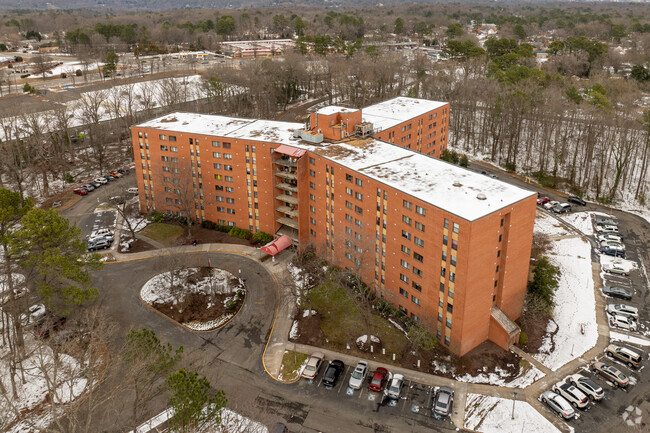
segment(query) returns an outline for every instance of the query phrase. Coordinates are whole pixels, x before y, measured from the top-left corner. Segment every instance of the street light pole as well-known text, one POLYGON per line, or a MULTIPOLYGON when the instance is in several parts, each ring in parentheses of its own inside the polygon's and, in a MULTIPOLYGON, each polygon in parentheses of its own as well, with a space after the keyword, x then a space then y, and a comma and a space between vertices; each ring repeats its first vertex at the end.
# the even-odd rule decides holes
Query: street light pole
POLYGON ((513 405, 511 419, 514 420, 514 414, 515 404, 517 393, 518 392, 513 392, 514 397, 513 400, 513 405))

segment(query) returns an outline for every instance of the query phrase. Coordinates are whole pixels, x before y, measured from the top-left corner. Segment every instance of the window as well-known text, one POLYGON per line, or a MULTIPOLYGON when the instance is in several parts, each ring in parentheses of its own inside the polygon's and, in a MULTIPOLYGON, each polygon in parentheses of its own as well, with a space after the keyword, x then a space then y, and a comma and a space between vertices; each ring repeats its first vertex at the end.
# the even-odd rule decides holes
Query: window
POLYGON ((222 202, 224 201, 224 197, 220 196, 217 196, 215 197, 217 202, 222 202))
POLYGON ((405 239, 411 240, 411 234, 403 230, 402 231, 402 237, 407 238, 405 239))
POLYGON ((176 157, 172 157, 171 160, 172 163, 178 163, 179 161, 180 160, 176 157))
POLYGON ((162 156, 161 159, 163 161, 169 161, 169 157, 165 156, 162 156))
POLYGON ((225 212, 225 208, 223 207, 217 207, 217 211, 220 212, 225 212))
MULTIPOLYGON (((447 318, 446 321, 446 327, 450 329, 452 328, 452 320, 451 318, 447 318)), ((448 344, 447 342, 446 344, 448 344)), ((446 339, 447 341, 447 338, 446 339)))
POLYGON ((400 290, 400 294, 403 296, 408 299, 408 292, 401 288, 398 290, 400 290))
POLYGON ((446 275, 446 268, 442 267, 441 270, 441 277, 443 277, 443 279, 446 275))
POLYGON ((220 147, 220 142, 218 141, 212 141, 212 147, 220 147))
POLYGON ((228 208, 227 211, 227 213, 231 214, 235 214, 235 210, 230 208, 228 208))
POLYGON ((346 181, 352 182, 353 180, 353 176, 349 174, 346 174, 345 177, 346 177, 346 181))
POLYGON ((363 200, 363 196, 362 193, 358 192, 355 193, 355 198, 361 201, 363 200))
POLYGON ((231 143, 227 142, 223 142, 223 148, 229 148, 227 149, 231 148, 231 143))
POLYGON ((458 241, 453 239, 452 240, 452 250, 457 250, 458 246, 458 241))
POLYGON ((223 191, 224 187, 220 185, 216 185, 215 188, 215 190, 219 191, 223 191))
POLYGON ((351 197, 353 194, 353 190, 350 188, 346 187, 346 194, 350 195, 351 197))
POLYGON ((233 177, 231 176, 225 176, 225 181, 229 182, 233 182, 233 177))
MULTIPOLYGON (((455 255, 452 255, 451 258, 450 263, 452 266, 456 266, 457 260, 455 255)), ((497 267, 498 269, 498 266, 497 267)))
POLYGON ((497 258, 500 257, 500 250, 498 250, 497 253, 497 258))
POLYGON ((454 293, 453 289, 450 288, 448 293, 448 297, 452 299, 454 298, 454 293))
POLYGON ((234 204, 235 203, 235 199, 233 198, 228 197, 227 199, 226 197, 226 202, 230 204, 234 204))
POLYGON ((413 270, 414 274, 419 275, 417 276, 422 277, 422 271, 419 269, 415 267, 413 267, 413 270))
POLYGON ((141 138, 143 137, 141 130, 139 133, 138 131, 138 137, 141 138))
POLYGON ((226 187, 225 190, 227 192, 232 193, 234 192, 234 188, 232 187, 226 187))
POLYGON ((426 211, 425 209, 421 207, 416 205, 416 213, 417 213, 421 215, 426 216, 426 211))
POLYGON ((444 228, 447 229, 449 228, 449 221, 448 219, 444 219, 444 228))
POLYGON ((423 232, 425 231, 425 225, 421 223, 416 221, 415 224, 415 228, 423 232))
POLYGON ((355 183, 356 181, 356 185, 361 186, 363 186, 363 180, 358 178, 356 178, 355 183))
POLYGON ((412 283, 412 287, 421 292, 422 290, 422 286, 414 281, 412 283))
POLYGON ((405 224, 410 225, 411 225, 412 221, 413 220, 409 217, 405 215, 403 215, 402 219, 405 224))
POLYGON ((170 146, 170 151, 173 152, 178 152, 178 148, 173 146, 171 148, 170 146))
POLYGON ((408 284, 410 282, 409 278, 402 274, 400 274, 400 280, 408 284))
POLYGON ((423 262, 423 256, 416 252, 414 252, 413 255, 414 259, 415 259, 420 262, 423 262))
POLYGON ((445 289, 445 285, 442 281, 440 284, 440 292, 444 293, 445 289))
POLYGON ((412 203, 406 200, 403 200, 403 207, 404 207, 410 210, 411 208, 412 210, 412 203))
POLYGON ((315 219, 310 217, 310 222, 315 225, 316 224, 316 220, 315 219))
POLYGON ((448 346, 450 345, 450 341, 449 337, 445 336, 444 343, 444 344, 448 346))
POLYGON ((315 183, 311 182, 309 184, 311 189, 316 189, 316 187, 315 183))
POLYGON ((453 232, 455 233, 459 233, 459 225, 456 223, 454 223, 453 226, 453 232))
POLYGON ((168 146, 162 145, 160 147, 161 152, 162 151, 168 151, 168 146))
POLYGON ((221 158, 221 154, 217 152, 213 152, 213 158, 221 158))
POLYGON ((415 304, 419 306, 421 305, 421 301, 416 297, 412 295, 411 297, 411 301, 415 304))
POLYGON ((500 233, 499 238, 499 242, 503 241, 502 240, 502 236, 500 233))
POLYGON ((401 261, 401 266, 407 269, 410 269, 410 264, 404 260, 402 258, 401 261))
POLYGON ((448 245, 448 237, 447 235, 443 235, 443 245, 448 245))
POLYGON ((355 205, 355 210, 358 214, 362 214, 363 210, 361 207, 355 205))
POLYGON ((355 225, 356 225, 361 228, 363 227, 363 225, 362 221, 361 221, 357 219, 355 219, 355 225))
POLYGON ((309 170, 309 172, 310 176, 315 177, 316 175, 315 171, 313 170, 309 170))
POLYGON ((411 312, 411 317, 415 322, 419 322, 419 317, 416 315, 412 313, 411 312))
POLYGON ((224 166, 224 170, 228 171, 232 171, 233 169, 234 168, 230 165, 224 165, 223 168, 224 166))
POLYGON ((351 209, 355 208, 354 207, 353 203, 350 202, 346 200, 346 202, 345 203, 347 208, 351 209))
POLYGON ((232 158, 232 154, 228 154, 224 153, 223 156, 224 160, 225 159, 231 160, 232 158))
POLYGON ((419 246, 424 247, 424 241, 421 239, 417 237, 415 237, 414 240, 415 244, 419 246))
POLYGON ((159 137, 160 140, 164 140, 165 142, 167 140, 167 136, 162 134, 160 134, 159 137))
POLYGON ((313 157, 309 157, 309 160, 310 164, 315 165, 315 159, 313 157))
POLYGON ((407 247, 403 245, 401 247, 401 251, 408 255, 410 254, 410 249, 407 247))

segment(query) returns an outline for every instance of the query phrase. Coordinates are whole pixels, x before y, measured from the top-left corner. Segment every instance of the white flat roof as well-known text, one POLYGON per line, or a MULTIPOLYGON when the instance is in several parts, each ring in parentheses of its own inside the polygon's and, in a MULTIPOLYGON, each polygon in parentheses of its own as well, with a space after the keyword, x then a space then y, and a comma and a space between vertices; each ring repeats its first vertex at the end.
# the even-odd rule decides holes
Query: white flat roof
POLYGON ((349 113, 359 111, 359 109, 350 108, 338 106, 325 106, 327 107, 323 107, 316 111, 317 114, 328 115, 329 115, 341 112, 342 113, 349 113))
POLYGON ((423 99, 404 97, 397 97, 362 109, 362 116, 364 120, 372 123, 383 130, 400 124, 420 115, 448 104, 447 102, 432 101, 423 99))
POLYGON ((287 145, 313 152, 455 215, 469 221, 473 221, 531 196, 536 193, 422 154, 376 139, 353 139, 345 142, 313 144, 293 137, 294 130, 303 128, 303 124, 287 122, 235 118, 223 116, 177 112, 133 126, 169 131, 217 136, 235 139, 245 139, 287 145), (479 193, 484 194, 485 200, 477 199, 479 193))

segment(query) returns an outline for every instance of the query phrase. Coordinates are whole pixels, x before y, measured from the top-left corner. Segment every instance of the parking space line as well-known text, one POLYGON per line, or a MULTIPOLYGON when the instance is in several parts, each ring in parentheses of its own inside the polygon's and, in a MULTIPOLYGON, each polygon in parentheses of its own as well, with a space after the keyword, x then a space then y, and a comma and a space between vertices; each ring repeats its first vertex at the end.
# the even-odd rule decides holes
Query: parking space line
POLYGON ((337 392, 337 394, 340 393, 344 383, 345 383, 345 379, 350 368, 348 365, 342 374, 342 376, 343 376, 337 392))

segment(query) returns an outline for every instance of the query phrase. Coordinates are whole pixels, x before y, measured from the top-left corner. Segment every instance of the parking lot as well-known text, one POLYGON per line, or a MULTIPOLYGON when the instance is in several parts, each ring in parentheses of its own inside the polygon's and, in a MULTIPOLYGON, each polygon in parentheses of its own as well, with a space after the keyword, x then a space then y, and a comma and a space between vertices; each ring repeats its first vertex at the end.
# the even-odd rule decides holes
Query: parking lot
POLYGON ((351 374, 354 369, 354 365, 346 365, 334 387, 330 388, 324 385, 322 378, 330 362, 325 361, 321 367, 318 374, 313 380, 301 379, 296 385, 300 392, 319 400, 337 401, 342 407, 346 407, 346 411, 354 410, 366 414, 371 419, 376 418, 378 413, 384 415, 401 417, 406 418, 433 429, 451 429, 455 428, 449 417, 442 419, 435 419, 432 414, 433 399, 435 395, 436 388, 411 381, 406 377, 398 399, 390 399, 385 393, 385 387, 391 383, 389 379, 380 393, 368 389, 372 375, 375 371, 372 366, 360 389, 356 390, 348 386, 351 374))

